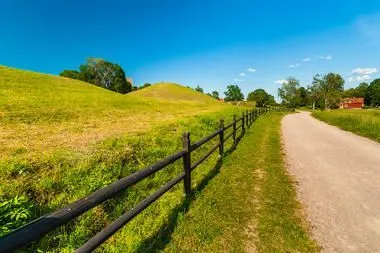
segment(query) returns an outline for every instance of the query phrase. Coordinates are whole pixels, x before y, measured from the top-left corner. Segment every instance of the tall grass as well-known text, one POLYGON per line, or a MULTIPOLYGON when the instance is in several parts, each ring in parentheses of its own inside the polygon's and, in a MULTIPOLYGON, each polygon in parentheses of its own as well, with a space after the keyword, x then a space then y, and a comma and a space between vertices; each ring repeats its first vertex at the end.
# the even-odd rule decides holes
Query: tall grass
MULTIPOLYGON (((0 231, 3 235, 20 225, 83 197, 168 155, 181 149, 181 133, 190 130, 192 141, 197 140, 217 129, 219 117, 224 117, 230 123, 233 114, 240 114, 241 110, 233 106, 221 104, 207 96, 177 85, 165 84, 154 86, 133 94, 121 95, 75 80, 0 67, 0 214, 18 210, 14 216, 1 217, 0 231)), ((155 174, 47 236, 24 251, 30 252, 69 252, 78 247, 97 232, 182 171, 181 160, 174 164, 155 174)), ((106 242, 99 250, 107 252, 127 252, 144 251, 156 246, 163 239, 159 236, 186 206, 182 185, 179 184, 106 242)), ((216 162, 218 155, 213 155, 193 173, 193 188, 202 181, 216 162)), ((215 143, 209 143, 195 152, 193 156, 194 161, 215 143)))
POLYGON ((325 111, 321 111, 313 112, 312 115, 317 118, 329 124, 337 126, 342 129, 348 131, 355 133, 362 136, 367 137, 376 141, 380 142, 380 110, 341 110, 325 111))

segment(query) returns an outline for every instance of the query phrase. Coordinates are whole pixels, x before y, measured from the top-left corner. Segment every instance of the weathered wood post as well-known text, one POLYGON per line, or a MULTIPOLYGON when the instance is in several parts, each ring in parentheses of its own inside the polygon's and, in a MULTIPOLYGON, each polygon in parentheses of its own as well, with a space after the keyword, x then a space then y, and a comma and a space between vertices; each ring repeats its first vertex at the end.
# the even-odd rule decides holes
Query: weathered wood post
POLYGON ((184 181, 184 185, 185 193, 188 197, 191 193, 191 159, 190 140, 190 133, 186 132, 184 133, 183 134, 182 142, 183 146, 183 150, 186 151, 186 152, 183 157, 183 165, 185 174, 184 181))
POLYGON ((236 144, 236 115, 233 115, 233 140, 235 146, 236 144))
POLYGON ((249 117, 249 114, 247 109, 246 112, 246 125, 248 129, 249 123, 249 119, 248 121, 249 117))
POLYGON ((243 111, 242 113, 242 131, 244 134, 245 130, 245 116, 243 111))
POLYGON ((251 112, 252 111, 248 110, 248 126, 250 126, 251 120, 251 112))
POLYGON ((219 125, 220 131, 219 138, 220 142, 219 151, 220 156, 223 157, 224 149, 224 120, 222 119, 220 119, 220 127, 219 125))

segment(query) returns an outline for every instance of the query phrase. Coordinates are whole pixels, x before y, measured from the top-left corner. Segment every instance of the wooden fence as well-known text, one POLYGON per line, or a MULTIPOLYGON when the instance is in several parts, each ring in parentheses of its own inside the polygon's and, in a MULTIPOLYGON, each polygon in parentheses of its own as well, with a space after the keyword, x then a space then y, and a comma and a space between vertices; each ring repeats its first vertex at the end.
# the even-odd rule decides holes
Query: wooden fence
POLYGON ((234 114, 232 123, 225 125, 222 118, 218 129, 203 139, 193 143, 190 142, 190 133, 184 133, 182 139, 183 149, 161 160, 156 163, 136 172, 113 183, 85 197, 47 215, 41 217, 19 228, 0 239, 0 252, 11 252, 21 248, 39 239, 46 234, 69 222, 79 216, 96 206, 113 197, 120 192, 127 189, 133 185, 161 170, 167 166, 182 158, 183 162, 183 172, 168 182, 154 193, 146 198, 130 210, 118 218, 112 223, 91 238, 75 252, 80 253, 87 252, 91 252, 145 209, 173 187, 183 180, 186 195, 191 195, 191 172, 209 157, 213 153, 218 150, 221 158, 224 153, 224 143, 232 137, 234 145, 236 146, 238 139, 244 135, 245 129, 251 125, 259 116, 271 111, 293 111, 293 109, 276 107, 267 107, 245 111, 239 119, 234 114), (217 145, 213 146, 201 159, 192 164, 191 161, 191 153, 216 137, 220 138, 217 145), (225 131, 231 128, 234 130, 229 135, 225 136, 225 131), (238 129, 242 131, 241 136, 237 136, 238 129))

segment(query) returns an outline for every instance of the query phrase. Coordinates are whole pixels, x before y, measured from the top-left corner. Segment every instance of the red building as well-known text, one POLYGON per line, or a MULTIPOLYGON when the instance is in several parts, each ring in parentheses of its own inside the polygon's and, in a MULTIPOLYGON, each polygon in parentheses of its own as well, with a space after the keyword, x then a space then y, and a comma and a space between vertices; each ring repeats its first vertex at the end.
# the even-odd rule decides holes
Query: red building
POLYGON ((346 98, 342 99, 339 105, 339 108, 342 109, 360 109, 364 107, 364 98, 362 97, 360 98, 346 98))

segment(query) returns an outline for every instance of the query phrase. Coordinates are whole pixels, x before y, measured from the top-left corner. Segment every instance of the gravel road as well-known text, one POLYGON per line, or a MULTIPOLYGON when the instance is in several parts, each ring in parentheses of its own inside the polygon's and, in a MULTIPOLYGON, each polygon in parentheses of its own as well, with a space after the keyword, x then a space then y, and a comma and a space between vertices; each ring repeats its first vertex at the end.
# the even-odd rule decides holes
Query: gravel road
POLYGON ((322 252, 380 252, 380 144, 370 140, 339 129, 315 119, 307 111, 302 113, 287 115, 282 122, 282 132, 289 172, 293 175, 297 183, 298 196, 305 209, 307 218, 311 226, 312 234, 322 247, 322 252))

